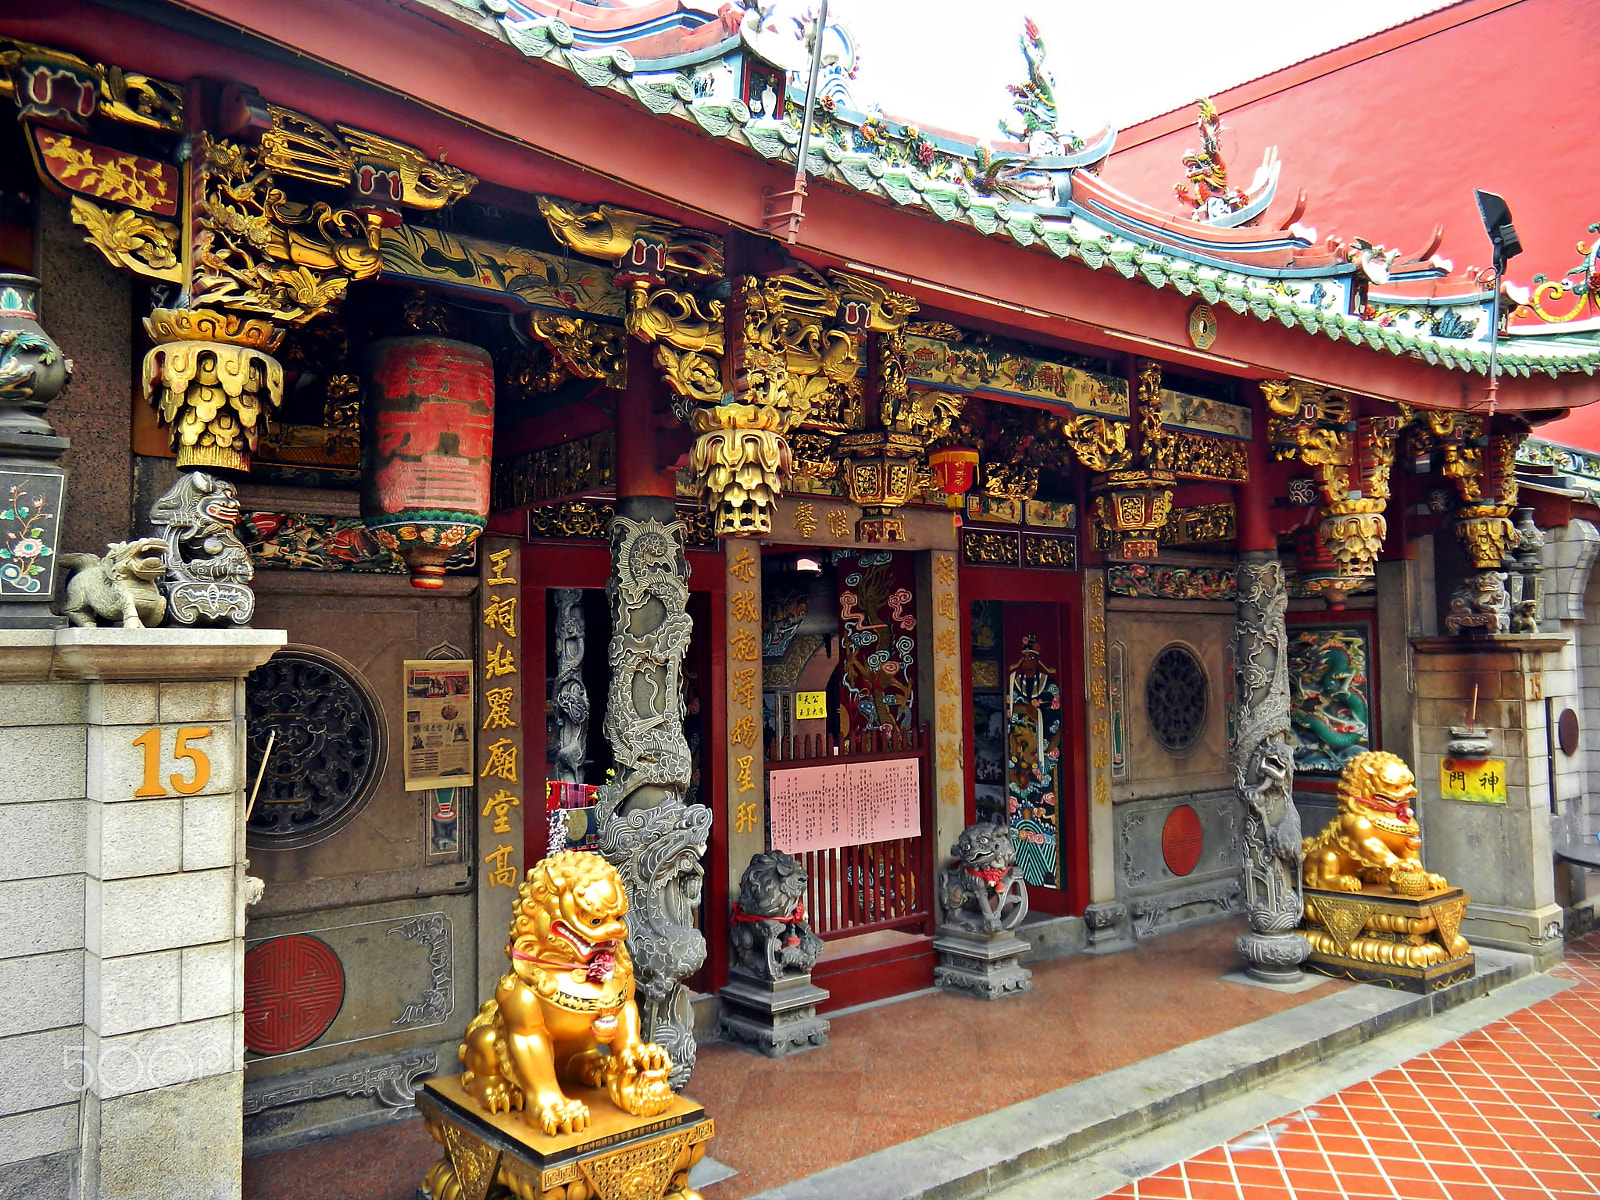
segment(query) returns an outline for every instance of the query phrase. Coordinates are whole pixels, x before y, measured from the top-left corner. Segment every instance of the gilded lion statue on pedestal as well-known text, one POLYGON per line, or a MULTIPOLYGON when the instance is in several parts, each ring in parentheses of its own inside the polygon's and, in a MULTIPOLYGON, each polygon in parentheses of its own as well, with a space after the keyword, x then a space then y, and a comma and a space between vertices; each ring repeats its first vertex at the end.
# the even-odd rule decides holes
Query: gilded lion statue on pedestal
POLYGON ((1305 887, 1355 893, 1368 884, 1387 885, 1396 895, 1417 896, 1450 886, 1442 876, 1427 873, 1420 862, 1421 834, 1411 808, 1417 796, 1414 774, 1401 758, 1387 752, 1374 751, 1357 754, 1343 769, 1337 786, 1339 814, 1321 833, 1303 840, 1303 879, 1305 887))
POLYGON ((569 851, 551 855, 529 870, 516 896, 507 952, 512 965, 467 1028, 458 1056, 465 1068, 461 1086, 492 1113, 522 1109, 526 1122, 549 1135, 583 1132, 590 1124, 589 1107, 560 1090, 564 1082, 605 1089, 618 1108, 636 1116, 653 1116, 667 1110, 676 1100, 667 1080, 673 1064, 662 1047, 642 1041, 631 958, 626 947, 628 899, 616 870, 596 853, 569 851))

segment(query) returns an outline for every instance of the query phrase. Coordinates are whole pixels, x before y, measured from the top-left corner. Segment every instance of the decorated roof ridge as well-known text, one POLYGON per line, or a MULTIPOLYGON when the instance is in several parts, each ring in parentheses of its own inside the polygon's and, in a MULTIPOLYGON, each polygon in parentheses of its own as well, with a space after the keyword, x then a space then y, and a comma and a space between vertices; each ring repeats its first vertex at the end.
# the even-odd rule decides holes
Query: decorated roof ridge
MULTIPOLYGON (((1080 161, 996 153, 994 146, 928 133, 922 127, 824 104, 816 112, 805 170, 811 178, 955 224, 1120 275, 1292 328, 1453 369, 1488 374, 1490 294, 1468 276, 1448 276, 1447 260, 1407 261, 1362 239, 1315 241, 1316 230, 1293 224, 1286 229, 1221 227, 1156 209, 1109 187, 1080 161), (1419 277, 1439 280, 1425 297, 1400 284, 1419 277)), ((585 85, 623 95, 655 115, 691 123, 709 137, 733 143, 775 164, 796 164, 801 122, 798 99, 784 94, 783 69, 752 48, 747 32, 755 10, 747 11, 738 36, 673 60, 637 61, 623 46, 584 48, 561 18, 529 16, 523 0, 455 0, 464 9, 493 12, 507 42, 523 55, 574 75, 585 85)), ((1549 335, 1500 340, 1499 365, 1508 376, 1595 374, 1600 365, 1600 342, 1549 335)))
POLYGON ((1515 462, 1520 467, 1535 467, 1553 469, 1560 478, 1557 486, 1564 485, 1567 489, 1585 493, 1590 503, 1600 504, 1600 453, 1564 444, 1535 434, 1524 440, 1517 448, 1515 462))

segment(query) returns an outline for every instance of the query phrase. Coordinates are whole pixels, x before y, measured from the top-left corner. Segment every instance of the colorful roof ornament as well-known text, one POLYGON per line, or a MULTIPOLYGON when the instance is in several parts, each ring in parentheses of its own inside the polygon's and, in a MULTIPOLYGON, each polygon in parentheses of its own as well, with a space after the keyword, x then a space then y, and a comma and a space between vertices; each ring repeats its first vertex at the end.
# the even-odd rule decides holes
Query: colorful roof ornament
POLYGON ((1248 191, 1242 191, 1229 183, 1227 164, 1222 156, 1220 137, 1223 126, 1221 117, 1210 98, 1198 100, 1197 127, 1201 135, 1203 150, 1185 152, 1182 159, 1189 183, 1175 185, 1176 196, 1193 210, 1191 219, 1223 227, 1239 227, 1257 222, 1275 195, 1281 165, 1278 161, 1276 147, 1269 147, 1248 191))
MULTIPOLYGON (((806 165, 812 186, 831 185, 998 237, 1254 317, 1449 369, 1488 373, 1492 293, 1485 284, 1432 255, 1439 238, 1410 258, 1358 238, 1323 238, 1301 223, 1303 196, 1275 227, 1258 227, 1276 191, 1280 163, 1271 149, 1238 208, 1232 207, 1219 143, 1220 117, 1202 107, 1203 152, 1193 155, 1194 219, 1137 200, 1108 185, 1092 168, 1109 153, 1114 131, 1090 138, 1073 154, 1040 155, 1022 141, 988 144, 836 105, 816 112, 806 165)), ((787 86, 787 68, 761 52, 760 11, 727 6, 707 20, 708 0, 649 0, 632 6, 574 3, 570 0, 457 0, 464 18, 483 30, 487 8, 509 43, 524 55, 665 118, 693 124, 707 137, 734 143, 775 165, 794 167, 800 141, 799 99, 787 86), (564 17, 533 12, 558 5, 575 22, 577 9, 658 22, 682 18, 672 34, 691 49, 658 58, 634 57, 624 29, 611 29, 609 45, 584 48, 564 17)), ((1520 376, 1600 371, 1600 341, 1573 325, 1536 327, 1500 339, 1499 370, 1520 376)), ((1024 44, 1033 89, 1016 96, 1043 131, 1054 94, 1035 27, 1031 42, 1025 25, 1024 44)))
POLYGON ((1033 18, 1025 17, 1020 44, 1030 77, 1025 84, 1007 84, 1014 111, 1021 120, 1018 125, 1009 118, 1001 118, 999 128, 1006 136, 1026 145, 1033 160, 1031 164, 1037 170, 1097 169, 1111 152, 1117 133, 1108 124, 1088 140, 1061 126, 1054 78, 1047 66, 1045 44, 1033 18))
MULTIPOLYGON (((1531 296, 1525 297, 1513 314, 1514 319, 1530 319, 1547 324, 1569 324, 1570 328, 1600 329, 1600 275, 1600 239, 1592 243, 1580 241, 1575 245, 1580 261, 1559 279, 1552 280, 1542 273, 1534 275, 1531 296)), ((1588 225, 1588 233, 1600 233, 1600 222, 1588 225)))

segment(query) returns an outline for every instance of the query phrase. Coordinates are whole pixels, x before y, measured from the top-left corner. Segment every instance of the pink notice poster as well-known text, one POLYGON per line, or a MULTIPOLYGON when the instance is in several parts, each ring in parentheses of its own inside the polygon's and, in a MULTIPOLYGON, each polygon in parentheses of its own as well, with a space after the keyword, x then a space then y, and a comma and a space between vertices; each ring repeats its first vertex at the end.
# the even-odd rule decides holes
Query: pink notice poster
POLYGON ((771 847, 791 854, 920 836, 920 759, 907 758, 863 763, 844 762, 823 766, 770 771, 768 791, 771 847))

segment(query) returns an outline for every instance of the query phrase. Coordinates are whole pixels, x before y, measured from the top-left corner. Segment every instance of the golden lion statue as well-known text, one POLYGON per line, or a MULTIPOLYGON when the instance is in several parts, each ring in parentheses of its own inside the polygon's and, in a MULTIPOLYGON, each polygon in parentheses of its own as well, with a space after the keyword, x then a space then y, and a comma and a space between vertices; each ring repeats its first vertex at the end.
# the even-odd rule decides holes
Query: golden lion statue
POLYGON ((1359 893, 1367 884, 1387 884, 1396 895, 1417 896, 1450 886, 1442 876, 1427 873, 1420 862, 1421 832, 1411 809, 1417 794, 1414 774, 1400 758, 1384 751, 1360 752, 1345 766, 1338 782, 1339 814, 1320 834, 1303 840, 1303 881, 1306 887, 1359 893))
POLYGON ((631 958, 624 944, 628 901, 618 872, 596 853, 568 851, 551 855, 529 870, 515 898, 508 950, 511 968, 468 1026, 458 1055, 465 1068, 461 1085, 492 1113, 521 1109, 528 1123, 551 1135, 582 1132, 590 1123, 589 1106, 562 1094, 562 1082, 606 1089, 616 1106, 638 1117, 663 1113, 676 1099, 667 1080, 672 1065, 664 1049, 641 1039, 631 958))

